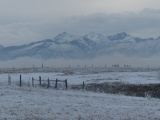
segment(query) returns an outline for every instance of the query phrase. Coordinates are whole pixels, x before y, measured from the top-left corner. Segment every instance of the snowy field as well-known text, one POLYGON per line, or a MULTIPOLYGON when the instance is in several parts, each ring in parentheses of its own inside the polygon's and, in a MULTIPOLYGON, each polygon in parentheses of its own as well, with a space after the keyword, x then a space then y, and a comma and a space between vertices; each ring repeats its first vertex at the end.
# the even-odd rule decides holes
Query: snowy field
POLYGON ((22 76, 22 82, 26 84, 31 84, 32 80, 32 77, 38 80, 39 78, 40 75, 42 79, 42 80, 46 80, 49 78, 50 80, 54 80, 58 79, 59 80, 63 80, 67 79, 68 83, 68 85, 79 85, 83 83, 83 80, 86 84, 91 83, 95 83, 114 82, 119 82, 131 84, 153 84, 160 83, 160 75, 159 71, 146 71, 130 72, 126 71, 128 72, 112 72, 94 73, 87 73, 83 74, 78 72, 70 74, 61 72, 47 72, 29 73, 6 73, 0 74, 0 85, 7 85, 8 83, 8 74, 11 78, 11 81, 13 85, 17 84, 19 83, 20 75, 22 76))
POLYGON ((119 82, 131 84, 153 84, 160 83, 160 69, 158 68, 159 69, 151 68, 153 69, 143 68, 125 68, 127 69, 121 68, 99 68, 73 69, 66 68, 52 69, 46 68, 48 69, 43 68, 45 69, 22 69, 12 70, 12 69, 0 71, 0 81, 1 85, 9 83, 8 82, 8 74, 11 78, 12 84, 16 84, 18 81, 19 83, 20 75, 22 75, 22 81, 27 84, 30 83, 31 85, 31 81, 32 77, 35 79, 39 79, 39 76, 41 76, 42 80, 47 80, 48 78, 51 80, 57 80, 55 79, 63 80, 67 79, 69 85, 78 85, 83 83, 83 80, 86 84, 91 83, 95 83, 114 82, 119 82))
POLYGON ((147 98, 131 97, 120 95, 115 95, 98 93, 79 91, 74 91, 66 90, 68 91, 61 90, 43 89, 35 88, 21 87, 23 88, 15 87, 0 87, 0 120, 11 120, 108 120, 112 119, 117 120, 152 120, 156 119, 156 120, 160 118, 160 100, 151 98, 151 99, 147 98))
POLYGON ((14 73, 15 72, 9 70, 9 72, 5 71, 0 73, 0 120, 42 120, 104 120, 108 120, 112 119, 117 120, 147 120, 160 119, 160 100, 153 98, 133 97, 121 95, 114 95, 110 94, 89 92, 84 90, 59 90, 36 87, 31 87, 31 78, 39 79, 39 76, 41 76, 43 81, 48 79, 53 80, 58 79, 63 80, 68 79, 68 85, 81 85, 84 80, 85 84, 92 83, 120 82, 131 84, 155 84, 160 83, 159 74, 159 69, 140 69, 116 70, 118 69, 112 70, 105 69, 99 70, 82 70, 73 70, 69 69, 61 70, 63 69, 57 70, 50 70, 46 71, 40 70, 38 72, 18 70, 14 73), (22 75, 22 87, 19 87, 19 76, 22 75), (8 74, 11 78, 11 85, 8 85, 8 74))

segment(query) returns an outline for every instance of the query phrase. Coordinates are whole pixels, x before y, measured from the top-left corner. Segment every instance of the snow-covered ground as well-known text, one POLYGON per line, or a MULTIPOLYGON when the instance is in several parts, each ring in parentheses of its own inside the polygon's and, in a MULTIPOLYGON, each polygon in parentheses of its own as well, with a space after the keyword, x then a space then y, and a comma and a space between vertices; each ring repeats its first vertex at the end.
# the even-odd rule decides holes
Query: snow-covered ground
MULTIPOLYGON (((148 71, 141 70, 133 72, 128 71, 96 72, 86 72, 82 71, 68 74, 70 72, 35 72, 27 73, 29 72, 13 73, 14 72, 0 74, 0 119, 14 120, 21 120, 25 119, 38 120, 44 119, 45 120, 102 120, 108 120, 112 119, 117 120, 151 120, 160 118, 160 100, 153 98, 148 98, 132 97, 121 95, 116 95, 101 93, 88 92, 84 90, 76 91, 78 90, 61 90, 49 89, 38 87, 27 87, 29 83, 31 86, 31 78, 39 79, 39 75, 45 80, 49 79, 52 80, 58 79, 63 80, 68 79, 68 85, 77 85, 81 84, 84 80, 85 84, 90 83, 116 82, 121 82, 131 84, 141 84, 160 83, 159 76, 159 72, 154 70, 148 71), (19 78, 22 74, 22 87, 19 87, 19 78), (8 75, 11 76, 11 85, 8 85, 8 75)), ((39 84, 39 82, 36 83, 39 84)))
POLYGON ((73 91, 67 90, 67 91, 48 89, 33 88, 23 87, 15 87, 11 86, 7 87, 2 87, 1 85, 0 92, 0 118, 1 120, 5 119, 10 120, 48 120, 108 120, 112 119, 117 120, 151 120, 160 118, 160 103, 159 99, 155 99, 153 98, 149 99, 147 98, 131 97, 120 95, 116 95, 97 93, 88 92, 80 91, 73 91))
POLYGON ((8 82, 8 74, 11 78, 12 85, 13 84, 18 84, 20 77, 21 74, 22 78, 22 82, 27 84, 30 83, 31 85, 31 80, 33 76, 33 78, 38 80, 40 75, 42 79, 47 81, 48 77, 51 80, 57 80, 55 79, 63 80, 67 79, 68 81, 68 85, 78 85, 83 83, 83 80, 86 84, 89 83, 95 83, 112 82, 120 82, 132 84, 153 84, 160 83, 159 72, 155 71, 151 71, 149 72, 110 72, 90 74, 67 74, 67 75, 63 73, 51 73, 53 72, 45 73, 19 73, 5 74, 0 74, 0 85, 6 84, 7 86, 8 82))

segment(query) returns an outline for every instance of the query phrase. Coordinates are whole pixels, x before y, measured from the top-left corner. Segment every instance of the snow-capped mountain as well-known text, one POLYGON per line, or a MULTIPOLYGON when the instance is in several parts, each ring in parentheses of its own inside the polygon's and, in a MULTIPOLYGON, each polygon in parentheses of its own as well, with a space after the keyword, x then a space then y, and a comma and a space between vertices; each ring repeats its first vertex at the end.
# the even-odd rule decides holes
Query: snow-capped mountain
POLYGON ((68 43, 72 41, 80 38, 82 36, 76 35, 72 35, 65 32, 62 33, 58 35, 54 38, 52 40, 58 43, 68 43))
POLYGON ((14 46, 6 47, 0 46, 0 60, 6 60, 15 59, 21 57, 32 57, 45 59, 56 58, 80 59, 93 58, 97 56, 105 56, 115 54, 121 54, 126 56, 149 57, 160 55, 160 37, 159 37, 155 39, 152 38, 144 39, 138 37, 134 37, 124 32, 120 33, 114 35, 106 36, 99 34, 94 33, 92 32, 87 35, 82 36, 76 35, 72 35, 65 32, 64 32, 54 37, 56 38, 41 40, 43 41, 34 42, 26 45, 18 46, 14 46))

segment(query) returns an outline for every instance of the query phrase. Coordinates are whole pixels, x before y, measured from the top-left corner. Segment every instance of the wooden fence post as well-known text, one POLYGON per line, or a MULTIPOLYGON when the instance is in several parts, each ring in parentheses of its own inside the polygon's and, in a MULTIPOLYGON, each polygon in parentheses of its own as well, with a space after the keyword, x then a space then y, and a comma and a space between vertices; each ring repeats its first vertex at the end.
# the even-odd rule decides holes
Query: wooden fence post
POLYGON ((32 76, 32 85, 34 88, 34 78, 32 76))
POLYGON ((56 79, 55 88, 57 88, 57 85, 58 79, 56 79))
POLYGON ((8 85, 11 85, 11 78, 9 74, 8 77, 8 85))
POLYGON ((67 85, 67 78, 65 81, 66 88, 66 90, 68 86, 67 85))
POLYGON ((83 91, 84 89, 84 80, 83 82, 83 91))
POLYGON ((50 82, 48 77, 48 89, 50 86, 50 82))
POLYGON ((39 81, 41 87, 41 76, 39 76, 39 81))
POLYGON ((21 75, 20 76, 20 88, 22 86, 21 75))
POLYGON ((30 76, 28 82, 28 87, 30 87, 30 76))

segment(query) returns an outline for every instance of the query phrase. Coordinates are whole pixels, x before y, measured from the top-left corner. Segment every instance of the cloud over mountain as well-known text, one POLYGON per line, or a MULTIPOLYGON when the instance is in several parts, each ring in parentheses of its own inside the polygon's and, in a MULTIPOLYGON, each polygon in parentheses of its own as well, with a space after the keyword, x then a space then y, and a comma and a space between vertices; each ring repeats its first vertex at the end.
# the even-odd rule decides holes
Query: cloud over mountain
POLYGON ((4 17, 4 23, 2 18, 1 22, 2 22, 0 26, 0 43, 4 45, 4 46, 15 45, 19 45, 26 44, 33 41, 37 41, 41 39, 50 38, 51 38, 56 35, 62 31, 66 31, 73 34, 81 34, 81 35, 89 33, 91 31, 105 35, 108 35, 118 33, 122 31, 124 31, 132 35, 136 36, 145 37, 145 38, 150 37, 155 37, 159 36, 160 26, 160 10, 146 9, 145 9, 138 13, 131 12, 117 13, 109 13, 103 12, 93 14, 85 15, 79 15, 71 17, 53 18, 46 18, 38 20, 39 19, 33 19, 17 18, 19 17, 11 19, 13 18, 6 18, 4 17))

